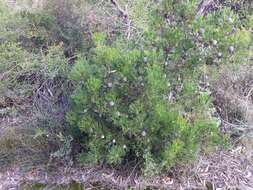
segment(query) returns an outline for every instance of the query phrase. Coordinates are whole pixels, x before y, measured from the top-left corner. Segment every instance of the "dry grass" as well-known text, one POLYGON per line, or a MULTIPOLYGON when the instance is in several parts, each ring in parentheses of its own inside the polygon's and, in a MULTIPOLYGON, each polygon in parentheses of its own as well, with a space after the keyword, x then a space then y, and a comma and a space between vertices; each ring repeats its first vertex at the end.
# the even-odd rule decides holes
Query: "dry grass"
POLYGON ((226 132, 243 132, 244 134, 248 134, 253 135, 253 73, 253 65, 239 65, 231 67, 226 66, 226 68, 221 69, 219 75, 219 79, 214 82, 212 86, 213 88, 213 95, 215 100, 214 102, 217 110, 220 116, 223 121, 223 125, 226 132))
POLYGON ((251 161, 247 159, 243 153, 243 146, 239 146, 229 151, 218 151, 214 154, 209 156, 203 156, 192 166, 177 169, 178 176, 165 175, 154 178, 144 178, 140 177, 134 172, 132 172, 128 175, 123 175, 115 170, 114 169, 98 167, 92 168, 66 168, 61 167, 52 173, 48 173, 47 171, 39 169, 35 169, 25 173, 16 168, 5 173, 0 173, 0 181, 3 189, 7 189, 13 187, 15 188, 21 184, 43 184, 48 187, 71 184, 74 181, 82 184, 89 189, 99 189, 103 188, 114 189, 126 189, 131 186, 134 189, 144 189, 148 187, 152 189, 237 189, 248 190, 253 189, 253 166, 251 161))
POLYGON ((4 117, 0 122, 0 171, 5 171, 14 166, 17 166, 25 170, 29 170, 34 167, 42 166, 44 167, 48 162, 51 153, 57 150, 58 147, 55 140, 50 136, 47 137, 46 134, 41 134, 39 128, 33 127, 31 126, 31 122, 35 122, 31 119, 27 118, 26 122, 22 119, 18 118, 4 117), (30 125, 26 124, 30 122, 30 125))

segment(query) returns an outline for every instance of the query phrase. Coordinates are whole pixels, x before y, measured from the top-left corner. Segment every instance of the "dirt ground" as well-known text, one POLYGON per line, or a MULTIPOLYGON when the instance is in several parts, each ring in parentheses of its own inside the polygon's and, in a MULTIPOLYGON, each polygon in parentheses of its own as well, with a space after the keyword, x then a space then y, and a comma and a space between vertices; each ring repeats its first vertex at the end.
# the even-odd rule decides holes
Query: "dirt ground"
POLYGON ((220 150, 209 156, 204 156, 200 157, 197 162, 188 168, 180 169, 177 172, 182 176, 164 176, 146 179, 135 176, 134 171, 128 176, 122 177, 116 170, 101 167, 93 168, 76 168, 61 167, 56 170, 58 171, 49 172, 44 169, 32 169, 34 170, 24 172, 17 166, 3 173, 0 173, 0 190, 17 190, 24 189, 20 186, 23 184, 43 184, 47 187, 70 184, 74 181, 84 185, 88 189, 100 189, 104 188, 113 189, 125 189, 130 186, 136 189, 143 189, 147 187, 150 189, 214 189, 218 190, 227 189, 253 190, 253 170, 252 157, 244 153, 246 148, 240 145, 230 150, 224 151, 225 150, 220 150))

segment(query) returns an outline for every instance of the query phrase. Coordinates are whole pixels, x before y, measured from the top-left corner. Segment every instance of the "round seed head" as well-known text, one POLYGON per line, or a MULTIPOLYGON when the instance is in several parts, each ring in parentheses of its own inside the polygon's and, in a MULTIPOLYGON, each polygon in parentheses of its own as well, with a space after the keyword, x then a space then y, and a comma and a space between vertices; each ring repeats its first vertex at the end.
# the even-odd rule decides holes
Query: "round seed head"
POLYGON ((146 135, 146 131, 142 131, 141 134, 144 138, 146 135))
POLYGON ((204 28, 200 28, 199 32, 200 34, 204 34, 205 33, 205 29, 204 28))
POLYGON ((233 20, 230 16, 228 19, 228 22, 232 24, 233 22, 233 20))
POLYGON ((111 107, 115 105, 116 104, 112 101, 110 101, 109 104, 111 107))
POLYGON ((229 51, 230 53, 234 53, 235 49, 234 46, 229 46, 229 51))
POLYGON ((217 45, 217 40, 214 40, 212 41, 213 45, 217 45))
POLYGON ((217 56, 219 57, 217 58, 222 58, 222 53, 220 51, 217 56))
POLYGON ((109 89, 110 87, 111 89, 113 85, 110 81, 108 84, 109 89))

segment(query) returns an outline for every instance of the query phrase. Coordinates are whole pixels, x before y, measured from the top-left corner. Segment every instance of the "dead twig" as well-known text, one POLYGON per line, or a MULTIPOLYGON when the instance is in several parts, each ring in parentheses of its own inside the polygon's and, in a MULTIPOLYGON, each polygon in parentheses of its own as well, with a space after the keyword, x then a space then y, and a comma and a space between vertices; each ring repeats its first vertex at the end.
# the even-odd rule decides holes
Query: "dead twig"
POLYGON ((129 15, 127 5, 126 5, 124 10, 117 1, 118 0, 110 0, 113 5, 117 8, 120 13, 121 16, 123 17, 124 21, 125 22, 127 27, 126 34, 127 39, 129 40, 131 35, 131 22, 129 18, 129 15))
POLYGON ((199 5, 197 11, 197 16, 206 16, 207 14, 216 10, 219 9, 220 5, 221 7, 221 3, 220 0, 202 0, 199 5))

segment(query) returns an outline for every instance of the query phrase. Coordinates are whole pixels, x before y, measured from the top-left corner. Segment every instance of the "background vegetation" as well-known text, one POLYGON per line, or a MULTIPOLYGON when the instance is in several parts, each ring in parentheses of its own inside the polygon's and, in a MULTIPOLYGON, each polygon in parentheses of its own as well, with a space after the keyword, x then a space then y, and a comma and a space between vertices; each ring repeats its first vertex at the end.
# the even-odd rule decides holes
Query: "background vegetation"
POLYGON ((137 170, 141 175, 151 176, 160 174, 180 166, 186 166, 201 154, 210 153, 219 147, 246 134, 252 139, 253 105, 252 60, 252 29, 253 21, 251 1, 225 1, 204 3, 197 0, 182 1, 166 0, 157 1, 137 0, 129 2, 123 1, 53 0, 37 4, 27 1, 18 1, 15 10, 11 11, 4 2, 0 2, 0 149, 0 160, 3 170, 16 163, 26 169, 38 165, 64 164, 70 166, 77 163, 87 166, 108 165, 120 170, 126 165, 137 170))

